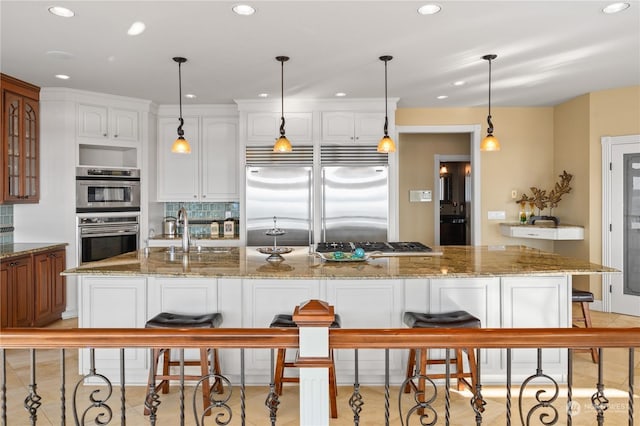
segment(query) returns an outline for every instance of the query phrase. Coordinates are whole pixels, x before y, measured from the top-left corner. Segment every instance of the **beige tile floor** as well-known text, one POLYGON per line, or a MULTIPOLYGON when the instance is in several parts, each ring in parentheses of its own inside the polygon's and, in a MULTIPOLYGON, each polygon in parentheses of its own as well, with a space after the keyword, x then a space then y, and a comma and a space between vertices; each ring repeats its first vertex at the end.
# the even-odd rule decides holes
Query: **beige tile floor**
MULTIPOLYGON (((628 350, 606 349, 604 353, 605 360, 604 373, 605 394, 611 404, 605 414, 605 425, 628 425, 628 384, 627 380, 628 350)), ((37 425, 60 425, 60 351, 44 350, 37 353, 37 389, 42 405, 37 412, 37 425)), ((29 418, 23 406, 30 380, 28 350, 8 350, 7 355, 7 425, 29 425, 29 418)), ((588 353, 576 353, 574 361, 574 384, 573 391, 575 407, 573 425, 597 425, 595 412, 589 402, 597 382, 597 366, 592 363, 588 353)), ((380 386, 362 386, 361 391, 365 403, 361 414, 360 425, 384 425, 384 388, 380 386)), ((482 422, 485 425, 506 425, 505 390, 503 386, 483 386, 483 395, 487 403, 482 422)), ((246 389, 247 425, 270 425, 264 402, 268 391, 268 386, 251 386, 246 389)), ((142 415, 145 387, 131 387, 126 388, 126 425, 149 425, 149 418, 142 415)), ((277 424, 283 426, 298 425, 298 402, 296 385, 289 384, 280 399, 277 424)), ((451 425, 475 425, 474 414, 469 404, 470 392, 451 391, 451 425)), ((77 350, 66 351, 66 424, 76 424, 71 410, 74 387, 79 378, 77 374, 77 350)), ((161 395, 158 425, 179 425, 179 393, 174 386, 168 395, 161 395)), ((594 327, 640 327, 640 318, 592 311, 594 327)), ((352 390, 352 386, 340 386, 338 392, 339 419, 331 419, 331 426, 354 425, 353 416, 348 403, 352 390)), ((80 418, 80 424, 120 424, 120 392, 116 387, 108 403, 114 411, 110 423, 108 416, 99 418, 103 423, 96 422, 96 411, 88 413, 85 422, 80 418)), ((637 418, 635 424, 640 424, 640 349, 635 350, 635 389, 634 406, 637 418)), ((390 425, 400 425, 398 405, 398 386, 390 388, 390 425)), ((558 425, 566 425, 566 388, 561 386, 559 400, 553 404, 559 411, 558 425)), ((233 416, 229 425, 240 425, 239 390, 235 388, 230 401, 233 416)), ((439 414, 437 424, 444 424, 444 389, 440 386, 434 406, 439 414)), ((512 389, 512 424, 520 424, 516 385, 512 389)), ((196 425, 190 408, 192 391, 187 388, 185 399, 187 407, 185 425, 196 425)), ((91 388, 81 385, 77 394, 82 407, 86 407, 91 388)), ((52 327, 76 327, 75 319, 56 322, 52 327)), ((405 414, 412 401, 411 396, 403 394, 401 398, 405 414)), ((526 407, 532 407, 535 402, 531 393, 524 398, 526 407)), ((207 417, 204 424, 216 424, 213 417, 207 417)), ((420 421, 415 417, 410 420, 409 425, 419 425, 420 421)), ((103 398, 104 387, 96 398, 103 398)), ((542 424, 539 420, 531 424, 542 424)))

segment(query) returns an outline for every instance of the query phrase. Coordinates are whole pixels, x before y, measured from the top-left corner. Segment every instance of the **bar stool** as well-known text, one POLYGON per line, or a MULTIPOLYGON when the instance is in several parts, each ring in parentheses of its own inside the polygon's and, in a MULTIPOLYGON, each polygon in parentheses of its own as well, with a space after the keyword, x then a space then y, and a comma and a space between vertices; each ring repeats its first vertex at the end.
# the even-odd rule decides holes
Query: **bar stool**
MULTIPOLYGON (((222 322, 222 314, 216 313, 197 315, 187 315, 162 312, 146 322, 145 328, 166 328, 177 329, 200 328, 218 328, 222 322)), ((170 375, 170 367, 180 365, 179 360, 171 360, 171 350, 167 348, 152 349, 156 367, 156 371, 149 370, 148 390, 153 385, 156 392, 161 388, 163 394, 169 393, 169 380, 180 380, 180 375, 170 375), (163 355, 162 374, 157 373, 157 368, 161 354, 163 355), (161 380, 157 385, 156 380, 161 380)), ((184 380, 199 380, 203 377, 209 375, 209 365, 208 354, 211 350, 212 360, 212 368, 213 374, 220 375, 220 368, 217 349, 201 348, 200 353, 200 360, 183 361, 185 366, 201 366, 201 375, 184 375, 184 380)), ((209 379, 204 379, 202 385, 203 406, 205 411, 210 404, 210 394, 209 379)), ((213 387, 219 393, 223 392, 221 380, 216 380, 213 387)), ((145 407, 144 414, 149 416, 149 410, 145 407)), ((210 410, 204 414, 210 416, 210 410)))
MULTIPOLYGON (((572 289, 572 303, 579 303, 581 308, 581 316, 572 315, 573 327, 580 327, 575 323, 583 323, 585 328, 591 328, 592 326, 589 304, 594 301, 593 293, 587 291, 572 289)), ((599 357, 597 348, 587 348, 583 349, 574 349, 574 352, 590 352, 593 363, 598 363, 599 357)))
MULTIPOLYGON (((283 386, 283 382, 299 383, 299 377, 288 377, 284 376, 284 369, 299 366, 294 362, 286 362, 286 348, 279 348, 277 352, 276 363, 274 375, 274 380, 275 390, 278 395, 282 395, 283 386)), ((337 389, 335 367, 333 355, 333 351, 331 349, 330 354, 331 363, 329 367, 329 397, 331 418, 337 418, 337 405, 336 401, 337 393, 337 389)), ((270 325, 270 328, 294 328, 298 326, 293 320, 293 316, 289 314, 276 314, 270 325)), ((341 328, 341 322, 340 316, 336 314, 333 322, 329 328, 341 328)))
MULTIPOLYGON (((481 328, 481 321, 464 310, 444 313, 425 313, 405 312, 403 320, 406 325, 411 328, 481 328)), ((456 372, 449 375, 457 379, 458 390, 463 390, 465 385, 474 393, 477 380, 476 361, 474 348, 456 349, 456 359, 451 358, 449 362, 456 365, 456 372), (463 368, 462 351, 467 353, 470 372, 465 373, 463 368), (471 384, 465 379, 471 377, 471 384)), ((427 366, 434 364, 445 364, 447 359, 428 359, 428 349, 423 347, 420 353, 420 364, 419 371, 426 376, 427 366)), ((413 376, 416 365, 416 349, 410 349, 406 373, 407 380, 413 376)), ((424 379, 418 381, 418 386, 411 380, 407 382, 403 392, 408 393, 411 388, 423 393, 425 389, 424 379)), ((429 378, 436 379, 445 378, 447 374, 429 374, 429 378)))

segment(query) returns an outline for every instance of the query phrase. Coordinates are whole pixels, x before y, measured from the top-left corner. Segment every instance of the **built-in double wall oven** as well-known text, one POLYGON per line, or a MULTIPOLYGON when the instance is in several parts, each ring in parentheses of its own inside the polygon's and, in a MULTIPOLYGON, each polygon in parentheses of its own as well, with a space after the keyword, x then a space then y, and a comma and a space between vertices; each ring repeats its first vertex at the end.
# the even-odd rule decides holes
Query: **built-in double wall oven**
POLYGON ((140 174, 138 169, 114 169, 90 167, 78 167, 76 175, 76 201, 78 249, 78 264, 96 261, 137 250, 139 245, 140 197, 140 174))

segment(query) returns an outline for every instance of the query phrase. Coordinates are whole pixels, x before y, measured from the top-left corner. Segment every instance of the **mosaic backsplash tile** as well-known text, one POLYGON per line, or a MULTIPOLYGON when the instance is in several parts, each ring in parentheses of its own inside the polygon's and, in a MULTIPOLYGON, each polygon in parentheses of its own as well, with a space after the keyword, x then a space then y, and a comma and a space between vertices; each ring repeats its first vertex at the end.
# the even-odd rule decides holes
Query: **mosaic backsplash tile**
MULTIPOLYGON (((176 217, 179 209, 183 207, 187 210, 187 214, 190 222, 190 235, 197 237, 207 237, 211 236, 210 222, 214 221, 220 221, 230 218, 239 220, 239 202, 215 202, 211 203, 195 202, 167 202, 164 206, 164 216, 171 216, 176 217)), ((219 235, 221 238, 224 234, 222 223, 220 223, 219 235)), ((239 228, 236 224, 233 234, 237 237, 239 232, 239 228)), ((179 227, 177 232, 181 233, 181 227, 179 227)))
POLYGON ((8 244, 13 243, 13 205, 0 205, 0 232, 0 244, 8 244))

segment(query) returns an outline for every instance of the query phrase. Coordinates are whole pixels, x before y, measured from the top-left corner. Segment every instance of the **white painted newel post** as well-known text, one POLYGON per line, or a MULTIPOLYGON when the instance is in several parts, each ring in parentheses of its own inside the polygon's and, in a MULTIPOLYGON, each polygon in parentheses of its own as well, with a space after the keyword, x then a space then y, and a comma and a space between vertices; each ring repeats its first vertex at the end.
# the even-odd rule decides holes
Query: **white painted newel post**
POLYGON ((296 307, 293 314, 293 319, 299 328, 299 350, 296 364, 299 368, 300 382, 299 390, 300 404, 300 426, 329 426, 329 367, 331 360, 329 353, 329 327, 334 320, 334 307, 321 300, 309 300, 296 307))

